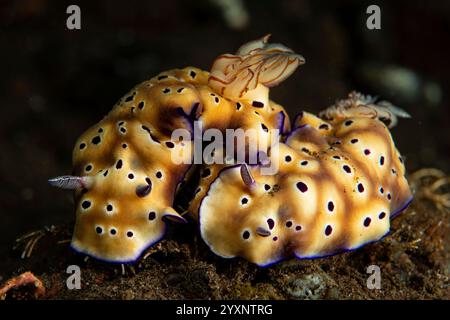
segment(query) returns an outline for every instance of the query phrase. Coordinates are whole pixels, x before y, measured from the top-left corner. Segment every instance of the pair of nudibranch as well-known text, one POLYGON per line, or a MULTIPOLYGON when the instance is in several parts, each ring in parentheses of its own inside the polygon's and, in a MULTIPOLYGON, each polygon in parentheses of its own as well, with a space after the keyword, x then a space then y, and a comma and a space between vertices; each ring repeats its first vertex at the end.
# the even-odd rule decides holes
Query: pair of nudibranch
POLYGON ((402 159, 395 147, 388 128, 396 123, 396 118, 407 114, 387 103, 377 103, 374 99, 355 93, 315 116, 303 111, 291 124, 284 108, 269 99, 269 89, 287 78, 305 59, 280 44, 267 44, 268 36, 241 46, 236 55, 224 54, 217 58, 209 72, 190 67, 168 71, 138 85, 120 100, 106 117, 88 130, 78 140, 73 151, 73 174, 49 180, 52 185, 75 190, 76 222, 71 247, 77 251, 105 261, 125 263, 136 261, 145 250, 163 237, 168 219, 184 223, 185 217, 174 211, 173 204, 180 183, 192 176, 194 166, 187 163, 175 164, 172 160, 173 152, 193 148, 193 141, 172 141, 172 132, 177 129, 193 130, 193 121, 200 121, 204 130, 214 128, 223 132, 227 129, 255 129, 260 139, 269 139, 271 129, 278 129, 281 134, 277 143, 277 153, 268 150, 265 160, 255 163, 202 164, 200 182, 188 209, 190 216, 198 222, 201 236, 214 253, 226 258, 239 256, 262 266, 293 256, 300 258, 321 257, 356 248, 381 238, 389 232, 390 219, 406 207, 412 199, 402 159), (278 171, 272 175, 262 174, 260 169, 268 162, 278 162, 278 171))

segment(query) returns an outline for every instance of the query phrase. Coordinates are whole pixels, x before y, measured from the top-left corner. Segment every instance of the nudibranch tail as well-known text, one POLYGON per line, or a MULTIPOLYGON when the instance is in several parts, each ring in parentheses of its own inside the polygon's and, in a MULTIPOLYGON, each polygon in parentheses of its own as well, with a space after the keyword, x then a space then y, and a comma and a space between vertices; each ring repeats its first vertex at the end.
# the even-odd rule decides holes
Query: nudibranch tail
POLYGON ((163 210, 163 212, 162 216, 165 218, 170 220, 174 222, 181 223, 187 223, 187 220, 177 212, 172 207, 168 207, 163 210))

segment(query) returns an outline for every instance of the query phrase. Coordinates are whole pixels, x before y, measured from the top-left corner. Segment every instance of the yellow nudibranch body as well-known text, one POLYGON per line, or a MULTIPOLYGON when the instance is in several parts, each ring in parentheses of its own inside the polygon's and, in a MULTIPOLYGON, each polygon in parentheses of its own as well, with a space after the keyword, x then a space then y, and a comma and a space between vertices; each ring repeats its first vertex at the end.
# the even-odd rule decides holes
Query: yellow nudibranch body
POLYGON ((71 246, 77 251, 107 262, 126 263, 136 261, 147 248, 163 238, 167 221, 186 222, 185 218, 172 207, 181 182, 187 180, 192 172, 195 144, 193 139, 173 140, 173 133, 180 128, 194 135, 196 123, 202 130, 215 129, 223 133, 228 129, 254 130, 260 140, 270 144, 273 129, 278 129, 283 138, 269 151, 267 161, 279 163, 278 173, 264 176, 259 170, 268 163, 247 165, 204 164, 199 185, 188 210, 199 223, 201 236, 214 252, 223 257, 242 257, 261 266, 268 265, 293 255, 302 258, 318 257, 356 248, 366 243, 379 239, 389 231, 389 219, 407 205, 411 198, 403 164, 387 128, 379 119, 395 124, 396 116, 406 116, 398 109, 388 104, 378 105, 366 97, 356 94, 327 109, 318 117, 305 112, 295 120, 291 132, 289 118, 282 107, 269 99, 269 87, 276 85, 289 76, 305 59, 280 44, 267 44, 268 36, 241 46, 236 55, 226 54, 218 57, 209 73, 193 67, 170 70, 136 86, 116 104, 106 117, 89 129, 77 140, 73 153, 73 171, 71 176, 64 176, 49 180, 52 185, 75 190, 76 221, 71 246), (174 161, 181 153, 185 162, 174 161))
POLYGON ((285 121, 284 110, 270 101, 255 112, 255 108, 244 101, 236 102, 224 98, 207 86, 208 73, 195 68, 189 68, 165 72, 154 78, 139 85, 123 98, 104 119, 84 133, 78 140, 73 152, 74 176, 90 177, 90 186, 76 190, 76 212, 77 218, 72 243, 72 247, 78 251, 109 261, 135 261, 144 249, 161 239, 165 231, 165 221, 161 218, 184 220, 172 207, 178 184, 183 180, 190 164, 175 164, 172 160, 172 152, 179 152, 192 155, 193 141, 171 141, 171 133, 176 129, 182 128, 193 132, 192 120, 203 122, 203 129, 216 128, 223 131, 227 128, 257 129, 261 136, 269 134, 263 128, 273 129, 281 126, 279 121, 285 121))
POLYGON ((206 179, 202 179, 200 186, 204 191, 191 203, 191 210, 198 220, 202 237, 214 252, 223 257, 242 257, 261 266, 265 266, 293 256, 300 258, 316 258, 356 249, 367 243, 379 240, 389 232, 390 219, 406 207, 412 198, 405 174, 403 161, 395 147, 388 129, 380 120, 369 117, 349 117, 328 122, 305 111, 295 122, 293 129, 279 146, 279 151, 272 161, 279 161, 280 170, 275 175, 261 175, 258 166, 207 167, 212 174, 206 179), (244 177, 248 174, 252 176, 249 184, 244 177))

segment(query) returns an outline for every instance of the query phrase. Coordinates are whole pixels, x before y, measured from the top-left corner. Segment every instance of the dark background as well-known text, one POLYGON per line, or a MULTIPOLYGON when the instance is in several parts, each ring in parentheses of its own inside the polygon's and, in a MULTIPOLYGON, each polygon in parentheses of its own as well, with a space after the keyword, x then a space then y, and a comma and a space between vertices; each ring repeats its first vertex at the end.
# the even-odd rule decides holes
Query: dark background
POLYGON ((226 52, 232 53, 243 43, 271 33, 273 42, 281 42, 304 56, 308 62, 286 81, 271 91, 271 98, 286 107, 291 117, 303 110, 318 112, 354 89, 386 99, 408 111, 413 118, 404 120, 392 131, 398 147, 405 157, 408 172, 431 166, 450 172, 450 107, 449 103, 450 71, 450 3, 446 1, 392 1, 388 2, 288 0, 268 1, 255 0, 243 2, 245 11, 240 11, 247 20, 227 19, 215 0, 185 1, 66 1, 30 0, 0 4, 0 87, 1 91, 0 114, 0 253, 8 252, 19 234, 48 225, 70 223, 74 218, 71 193, 50 188, 46 182, 49 177, 71 173, 71 149, 77 137, 86 129, 102 118, 119 98, 138 83, 168 69, 191 65, 208 70, 215 57, 226 52), (381 7, 382 29, 373 31, 366 29, 366 9, 369 4, 377 4, 381 7), (71 3, 81 6, 81 30, 69 31, 66 27, 66 9, 71 3))

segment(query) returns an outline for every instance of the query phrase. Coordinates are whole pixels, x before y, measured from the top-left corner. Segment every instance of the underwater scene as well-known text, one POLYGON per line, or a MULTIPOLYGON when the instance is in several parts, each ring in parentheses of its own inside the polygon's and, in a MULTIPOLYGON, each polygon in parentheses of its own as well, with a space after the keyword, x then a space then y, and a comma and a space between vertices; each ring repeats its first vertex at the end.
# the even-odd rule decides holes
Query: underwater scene
MULTIPOLYGON (((449 300, 450 246, 450 41, 450 5, 445 1, 322 1, 298 0, 78 1, 26 0, 0 4, 2 112, 0 169, 3 183, 0 198, 0 300, 265 300, 257 305, 235 305, 223 309, 221 314, 272 315, 271 300, 449 300)), ((171 306, 175 315, 207 316, 221 311, 179 303, 171 306)))

